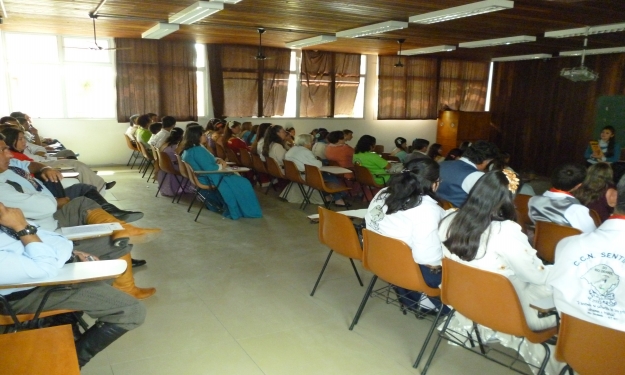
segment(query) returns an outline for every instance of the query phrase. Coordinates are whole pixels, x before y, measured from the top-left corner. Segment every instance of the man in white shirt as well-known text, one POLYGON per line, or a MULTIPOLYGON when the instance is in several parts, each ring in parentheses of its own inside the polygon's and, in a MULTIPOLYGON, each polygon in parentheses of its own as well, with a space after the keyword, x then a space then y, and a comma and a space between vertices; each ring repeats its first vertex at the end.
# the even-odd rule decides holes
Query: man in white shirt
POLYGON ((555 262, 547 282, 553 287, 555 307, 561 312, 589 322, 625 332, 625 284, 622 280, 625 276, 625 176, 617 185, 618 196, 614 214, 593 232, 563 239, 557 246, 555 262))
POLYGON ((148 143, 156 148, 160 148, 165 142, 170 135, 171 131, 176 125, 176 119, 171 116, 164 116, 161 120, 162 125, 162 129, 158 133, 151 137, 148 143))
POLYGON ((529 217, 534 223, 537 221, 547 221, 562 225, 569 226, 580 230, 585 233, 594 231, 596 227, 587 207, 583 206, 571 193, 580 187, 586 175, 586 167, 576 164, 565 164, 555 169, 551 178, 552 188, 544 193, 542 196, 534 196, 528 201, 529 217))

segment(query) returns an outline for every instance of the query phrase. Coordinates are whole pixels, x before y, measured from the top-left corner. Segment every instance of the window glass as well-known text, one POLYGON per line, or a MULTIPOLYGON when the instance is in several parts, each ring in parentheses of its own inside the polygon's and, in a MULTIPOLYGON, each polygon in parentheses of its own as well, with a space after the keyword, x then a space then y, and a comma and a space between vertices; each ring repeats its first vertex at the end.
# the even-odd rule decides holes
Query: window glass
POLYGON ((31 63, 38 62, 42 62, 55 63, 59 61, 57 42, 57 37, 53 35, 19 34, 5 34, 7 59, 10 61, 26 61, 31 63))
POLYGON ((206 46, 203 44, 195 44, 196 54, 196 67, 199 68, 205 68, 206 66, 206 46))
POLYGON ((93 39, 87 38, 63 38, 64 56, 64 61, 79 62, 94 62, 107 63, 111 61, 111 51, 105 48, 109 48, 109 40, 98 40, 98 46, 106 49, 102 50, 97 50, 93 39))
POLYGON ((20 64, 14 63, 9 65, 8 70, 9 84, 11 96, 11 104, 12 108, 28 114, 33 117, 58 118, 64 117, 62 94, 62 82, 59 65, 47 64, 20 64))
POLYGON ((115 92, 114 75, 112 66, 87 65, 87 64, 65 65, 65 87, 67 102, 67 116, 70 118, 110 118, 115 117, 115 92))
POLYGON ((197 70, 196 74, 197 80, 197 103, 198 117, 202 117, 206 116, 205 101, 206 101, 205 92, 205 75, 204 71, 197 70))

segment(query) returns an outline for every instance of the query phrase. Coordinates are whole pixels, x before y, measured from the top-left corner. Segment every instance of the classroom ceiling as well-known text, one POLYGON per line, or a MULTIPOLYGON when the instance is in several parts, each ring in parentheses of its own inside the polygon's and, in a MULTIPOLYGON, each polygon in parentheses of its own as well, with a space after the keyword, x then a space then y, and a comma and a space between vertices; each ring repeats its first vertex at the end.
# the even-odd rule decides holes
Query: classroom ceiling
MULTIPOLYGON (((405 39, 403 50, 489 39, 524 35, 537 36, 536 42, 480 48, 459 48, 455 51, 426 55, 475 60, 489 60, 495 57, 544 53, 557 55, 559 51, 582 50, 583 36, 559 39, 542 37, 544 32, 573 28, 625 22, 625 6, 623 0, 517 0, 511 9, 428 25, 412 24, 406 29, 355 39, 339 38, 336 42, 313 46, 308 49, 382 55, 392 55, 398 52, 398 39, 405 39)), ((266 29, 263 38, 263 46, 285 47, 285 43, 320 35, 333 35, 338 31, 391 20, 406 22, 411 16, 467 4, 475 1, 449 0, 424 1, 416 0, 243 0, 236 4, 225 4, 224 9, 192 25, 180 25, 180 30, 164 38, 166 40, 193 40, 199 43, 228 43, 254 45, 258 43, 258 26, 266 29)), ((0 30, 86 36, 92 35, 92 21, 88 15, 97 10, 97 29, 99 37, 140 38, 143 32, 195 2, 191 0, 158 0, 144 1, 122 0, 0 0, 4 5, 3 21, 0 30)), ((625 31, 589 36, 588 49, 625 46, 625 31)))

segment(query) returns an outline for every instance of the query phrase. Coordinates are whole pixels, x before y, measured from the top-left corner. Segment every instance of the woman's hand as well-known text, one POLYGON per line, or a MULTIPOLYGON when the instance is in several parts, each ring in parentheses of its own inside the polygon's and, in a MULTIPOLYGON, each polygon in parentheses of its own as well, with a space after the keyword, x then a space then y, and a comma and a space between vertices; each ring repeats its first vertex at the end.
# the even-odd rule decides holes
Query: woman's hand
POLYGON ((227 162, 222 159, 218 158, 217 157, 216 162, 217 164, 221 166, 221 168, 227 168, 227 162))

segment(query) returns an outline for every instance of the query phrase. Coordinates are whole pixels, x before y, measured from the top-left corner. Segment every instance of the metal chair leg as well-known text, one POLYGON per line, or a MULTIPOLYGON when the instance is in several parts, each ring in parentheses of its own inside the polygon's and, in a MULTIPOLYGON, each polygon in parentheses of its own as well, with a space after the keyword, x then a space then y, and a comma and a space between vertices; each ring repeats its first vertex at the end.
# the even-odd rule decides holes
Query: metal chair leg
POLYGON ((320 281, 322 276, 331 257, 333 253, 333 251, 331 248, 328 255, 320 273, 315 284, 310 296, 313 296, 320 281))
POLYGON ((433 333, 440 319, 443 310, 445 305, 440 304, 442 305, 439 307, 439 311, 429 330, 429 331, 423 343, 418 356, 414 364, 413 363, 413 368, 417 368, 422 358, 425 353, 425 351, 433 333))
POLYGON ((349 330, 353 330, 354 327, 357 323, 369 297, 378 278, 376 275, 374 275, 364 295, 358 310, 349 328, 349 330))
POLYGON ((361 287, 364 286, 362 281, 356 268, 352 258, 349 258, 350 261, 353 269, 355 273, 361 287))
POLYGON ((452 310, 449 314, 448 318, 443 328, 439 334, 436 342, 425 365, 423 370, 420 375, 426 375, 426 374, 439 346, 444 334, 448 327, 449 323, 450 323, 455 312, 455 310, 452 310))

